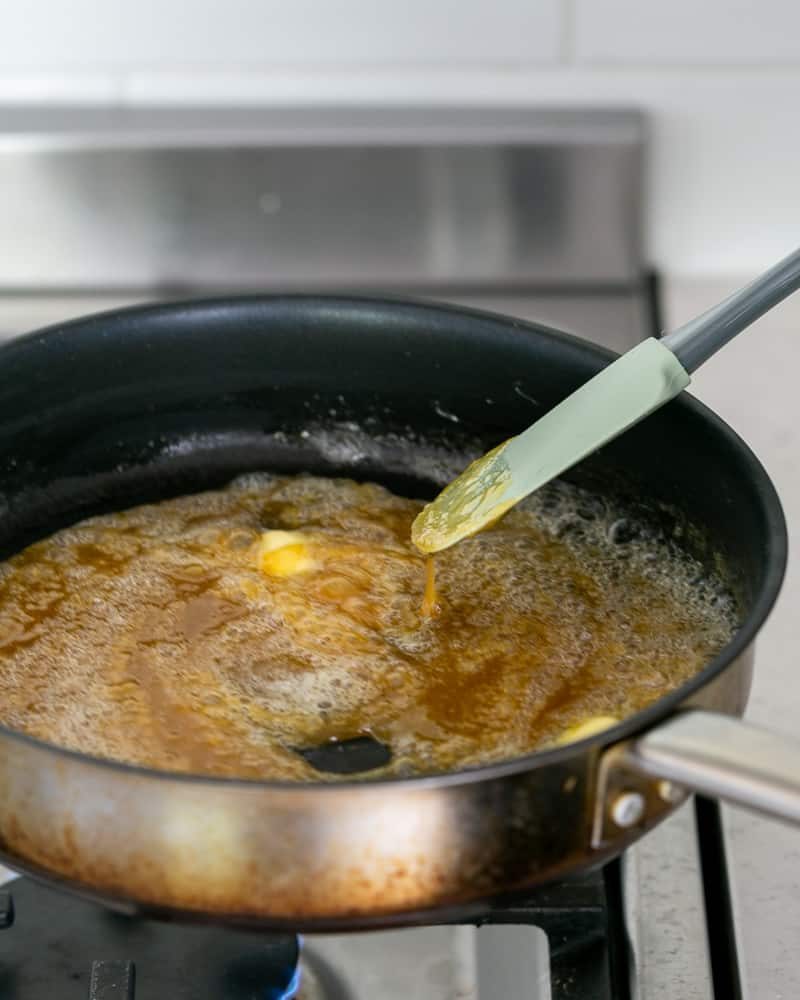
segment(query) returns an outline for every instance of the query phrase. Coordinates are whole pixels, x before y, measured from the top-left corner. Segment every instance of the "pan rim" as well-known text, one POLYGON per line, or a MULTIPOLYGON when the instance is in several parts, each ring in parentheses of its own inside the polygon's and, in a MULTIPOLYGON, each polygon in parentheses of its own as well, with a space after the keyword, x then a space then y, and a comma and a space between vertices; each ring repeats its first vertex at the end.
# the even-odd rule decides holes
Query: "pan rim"
MULTIPOLYGON (((735 449, 750 474, 762 504, 767 529, 766 574, 760 591, 730 642, 698 672, 676 688, 602 732, 567 745, 541 749, 518 757, 447 771, 407 777, 360 778, 331 781, 293 781, 198 774, 158 769, 84 753, 44 740, 0 724, 0 737, 54 756, 133 777, 201 786, 300 795, 319 792, 368 795, 371 791, 392 788, 416 791, 493 781, 555 765, 584 754, 592 747, 601 748, 623 741, 654 726, 709 683, 749 648, 771 612, 782 588, 788 554, 788 531, 780 498, 764 466, 746 442, 723 419, 685 390, 670 406, 679 407, 703 421, 716 436, 735 449)), ((180 299, 101 311, 49 326, 17 337, 0 348, 2 353, 33 341, 42 341, 107 320, 120 321, 144 315, 168 316, 180 312, 207 312, 236 305, 240 307, 273 306, 293 302, 319 308, 330 304, 347 305, 357 310, 379 306, 394 311, 407 308, 489 321, 512 328, 515 334, 527 333, 570 345, 592 361, 610 362, 619 355, 603 347, 553 327, 486 310, 413 297, 290 293, 269 295, 259 294, 180 299)))

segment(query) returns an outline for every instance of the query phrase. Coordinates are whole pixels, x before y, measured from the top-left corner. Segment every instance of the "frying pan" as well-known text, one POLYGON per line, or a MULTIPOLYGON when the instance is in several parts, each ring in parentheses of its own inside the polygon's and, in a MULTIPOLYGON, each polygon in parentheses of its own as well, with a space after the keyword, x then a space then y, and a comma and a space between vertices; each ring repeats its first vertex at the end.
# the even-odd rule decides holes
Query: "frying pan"
MULTIPOLYGON (((786 528, 773 484, 746 445, 711 412, 685 394, 572 471, 577 481, 628 502, 701 560, 723 572, 738 598, 742 626, 722 652, 684 685, 613 728, 577 743, 484 767, 413 779, 349 780, 303 784, 222 779, 160 772, 97 759, 0 728, 0 857, 13 867, 56 882, 128 912, 293 929, 337 929, 467 917, 488 900, 607 860, 676 808, 691 788, 800 821, 800 750, 788 741, 740 722, 750 688, 754 639, 778 594, 786 557, 786 528)), ((246 470, 307 471, 380 481, 399 492, 424 498, 441 486, 421 457, 428 448, 456 454, 477 452, 520 430, 608 363, 613 355, 562 333, 499 316, 429 304, 344 298, 260 297, 155 306, 97 315, 29 335, 0 347, 0 557, 89 514, 218 486, 246 470), (369 437, 369 446, 349 447, 356 423, 369 437)))

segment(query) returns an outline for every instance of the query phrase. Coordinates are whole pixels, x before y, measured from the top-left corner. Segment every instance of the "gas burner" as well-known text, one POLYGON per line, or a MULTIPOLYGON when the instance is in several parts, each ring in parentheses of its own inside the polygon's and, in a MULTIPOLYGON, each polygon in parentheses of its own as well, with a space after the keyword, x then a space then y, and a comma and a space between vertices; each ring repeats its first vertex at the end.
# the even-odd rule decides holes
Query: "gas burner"
POLYGON ((122 915, 23 877, 0 889, 0 893, 0 995, 3 1000, 51 1000, 52 996, 93 1000, 277 1000, 451 1000, 480 1000, 501 996, 508 1000, 616 1000, 620 995, 613 921, 609 909, 609 887, 619 874, 615 866, 487 910, 480 925, 447 924, 368 933, 310 936, 302 943, 297 936, 158 922, 122 915))
POLYGON ((96 1000, 249 1000, 290 1000, 298 995, 299 942, 296 935, 264 935, 213 927, 150 922, 123 916, 73 896, 45 888, 26 878, 19 878, 0 891, 0 928, 7 928, 0 936, 0 996, 5 1000, 51 1000, 55 997, 96 1000))

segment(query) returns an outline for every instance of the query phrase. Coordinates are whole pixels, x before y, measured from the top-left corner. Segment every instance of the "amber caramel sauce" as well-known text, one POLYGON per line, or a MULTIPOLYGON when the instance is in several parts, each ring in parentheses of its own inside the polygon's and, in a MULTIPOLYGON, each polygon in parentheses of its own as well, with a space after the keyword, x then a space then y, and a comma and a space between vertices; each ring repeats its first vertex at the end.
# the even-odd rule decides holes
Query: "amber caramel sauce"
POLYGON ((422 506, 374 485, 307 477, 245 478, 228 488, 91 519, 37 543, 0 566, 0 722, 52 742, 97 755, 170 770, 219 775, 306 780, 321 777, 296 750, 367 733, 391 747, 392 761, 368 776, 425 773, 511 757, 554 743, 595 717, 618 719, 646 705, 696 672, 731 637, 736 611, 717 581, 700 578, 698 566, 655 539, 614 540, 613 513, 581 519, 587 498, 560 484, 507 515, 498 525, 428 560, 410 544, 410 525, 422 506))
POLYGON ((438 616, 441 610, 436 587, 435 562, 435 556, 428 556, 425 561, 425 582, 420 612, 423 617, 428 618, 438 616))

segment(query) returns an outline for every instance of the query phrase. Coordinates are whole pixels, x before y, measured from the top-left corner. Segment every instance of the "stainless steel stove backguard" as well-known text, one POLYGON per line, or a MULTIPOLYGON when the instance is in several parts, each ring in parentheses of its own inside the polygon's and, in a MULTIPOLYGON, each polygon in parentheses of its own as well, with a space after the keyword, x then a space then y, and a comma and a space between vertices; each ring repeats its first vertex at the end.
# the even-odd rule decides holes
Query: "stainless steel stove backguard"
POLYGON ((400 109, 233 109, 133 110, 8 108, 0 111, 0 289, 160 289, 180 287, 391 287, 424 285, 623 286, 637 282, 641 273, 641 185, 644 121, 637 111, 400 109))

